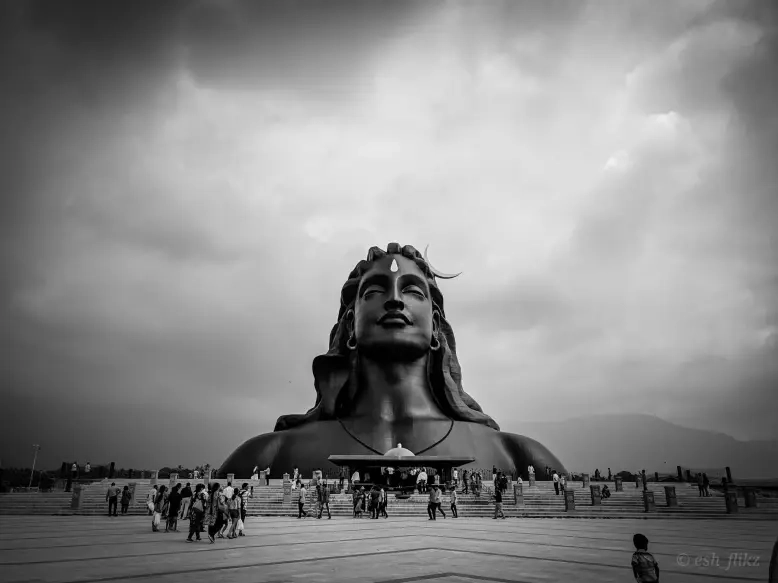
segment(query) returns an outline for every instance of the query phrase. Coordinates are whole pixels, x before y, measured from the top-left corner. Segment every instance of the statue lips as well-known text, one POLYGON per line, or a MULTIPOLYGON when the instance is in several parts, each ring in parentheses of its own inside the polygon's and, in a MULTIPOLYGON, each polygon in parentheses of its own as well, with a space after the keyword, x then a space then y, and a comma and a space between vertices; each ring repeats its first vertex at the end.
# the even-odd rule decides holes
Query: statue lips
POLYGON ((412 324, 411 323, 410 319, 401 312, 393 311, 387 313, 380 317, 377 323, 385 327, 404 327, 412 324))

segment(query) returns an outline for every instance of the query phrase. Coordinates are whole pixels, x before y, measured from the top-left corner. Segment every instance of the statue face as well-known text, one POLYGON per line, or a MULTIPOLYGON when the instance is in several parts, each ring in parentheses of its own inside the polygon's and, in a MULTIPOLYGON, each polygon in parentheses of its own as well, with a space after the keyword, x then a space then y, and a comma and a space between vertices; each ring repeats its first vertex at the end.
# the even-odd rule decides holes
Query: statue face
POLYGON ((429 351, 432 335, 437 332, 439 316, 433 309, 429 286, 425 276, 414 261, 399 255, 389 255, 375 262, 369 271, 364 274, 360 282, 354 309, 354 332, 359 350, 368 356, 377 359, 418 359, 429 351), (392 262, 396 262, 396 270, 392 271, 392 262))

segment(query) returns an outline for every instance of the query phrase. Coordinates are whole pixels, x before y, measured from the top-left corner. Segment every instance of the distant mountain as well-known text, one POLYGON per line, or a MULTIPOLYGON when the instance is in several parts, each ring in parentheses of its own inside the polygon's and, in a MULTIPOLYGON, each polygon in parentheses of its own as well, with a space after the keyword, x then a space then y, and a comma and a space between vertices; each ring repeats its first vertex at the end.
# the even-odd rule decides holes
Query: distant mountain
MULTIPOLYGON (((739 441, 726 434, 682 427, 654 416, 638 414, 608 414, 582 417, 562 421, 522 423, 515 432, 535 439, 550 449, 570 471, 592 472, 597 468, 606 475, 608 466, 615 473, 622 470, 633 471, 644 469, 649 473, 657 472, 675 474, 677 465, 700 470, 730 466, 734 478, 778 478, 778 441, 739 441)), ((505 431, 513 431, 508 426, 505 431)))

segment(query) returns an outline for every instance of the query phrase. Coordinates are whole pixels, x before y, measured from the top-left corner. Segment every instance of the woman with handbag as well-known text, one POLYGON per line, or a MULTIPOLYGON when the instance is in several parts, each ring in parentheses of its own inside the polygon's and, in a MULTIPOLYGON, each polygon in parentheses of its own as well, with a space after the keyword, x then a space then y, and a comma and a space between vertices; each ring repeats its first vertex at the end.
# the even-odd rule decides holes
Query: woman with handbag
POLYGON ((238 524, 241 518, 240 510, 241 500, 239 491, 237 488, 233 490, 232 497, 227 502, 227 508, 230 520, 230 528, 227 537, 229 539, 237 538, 237 532, 238 524))
POLYGON ((166 486, 162 485, 159 489, 154 501, 153 510, 152 531, 157 532, 160 524, 163 508, 166 504, 166 494, 165 496, 166 486))
POLYGON ((207 496, 205 492, 205 486, 202 484, 198 484, 192 497, 193 501, 189 511, 190 525, 187 542, 192 542, 192 536, 196 535, 197 540, 201 541, 200 533, 203 528, 203 523, 205 516, 205 512, 207 505, 207 496))

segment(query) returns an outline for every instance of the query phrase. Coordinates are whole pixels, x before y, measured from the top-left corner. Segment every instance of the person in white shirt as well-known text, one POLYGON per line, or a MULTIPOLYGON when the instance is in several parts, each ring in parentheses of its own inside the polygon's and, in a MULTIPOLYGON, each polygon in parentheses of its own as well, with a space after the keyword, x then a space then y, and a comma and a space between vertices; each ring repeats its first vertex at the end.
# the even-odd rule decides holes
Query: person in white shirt
POLYGON ((358 470, 356 470, 352 475, 351 479, 352 485, 352 490, 356 484, 360 482, 360 475, 358 470))
POLYGON ((147 495, 147 507, 151 505, 148 511, 148 514, 151 515, 153 514, 153 507, 158 491, 158 486, 154 485, 149 491, 147 495))
POLYGON ((559 476, 554 469, 552 478, 556 495, 559 495, 559 476))

